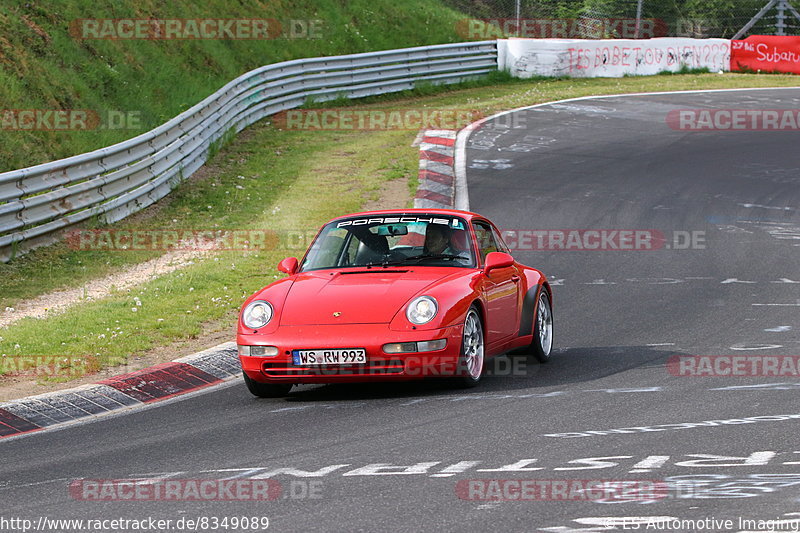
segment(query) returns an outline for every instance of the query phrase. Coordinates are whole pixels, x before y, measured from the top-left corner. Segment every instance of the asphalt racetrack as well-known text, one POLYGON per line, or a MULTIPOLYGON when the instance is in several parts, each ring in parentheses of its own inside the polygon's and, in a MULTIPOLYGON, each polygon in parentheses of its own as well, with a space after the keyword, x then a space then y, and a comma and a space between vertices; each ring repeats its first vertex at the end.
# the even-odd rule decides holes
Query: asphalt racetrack
POLYGON ((166 531, 180 531, 177 521, 267 516, 270 531, 757 531, 757 520, 770 520, 777 531, 798 531, 789 521, 800 517, 800 380, 793 376, 693 376, 691 365, 703 360, 718 374, 739 361, 744 374, 754 367, 754 356, 800 356, 800 135, 795 131, 685 131, 669 126, 670 111, 693 109, 795 109, 800 107, 800 90, 756 90, 728 92, 631 96, 558 103, 497 117, 470 135, 466 162, 471 210, 484 214, 513 235, 516 259, 543 271, 553 281, 556 354, 545 366, 517 356, 496 360, 479 388, 463 391, 438 382, 380 385, 302 386, 282 400, 255 399, 240 382, 128 414, 0 442, 0 498, 3 516, 24 519, 148 519, 172 520, 166 531), (68 490, 73 480, 110 480, 133 478, 200 480, 271 478, 281 484, 282 494, 272 501, 88 501, 85 493, 68 490), (709 357, 686 362, 676 356, 727 356, 728 367, 709 357), (633 246, 616 231, 643 231, 633 246))

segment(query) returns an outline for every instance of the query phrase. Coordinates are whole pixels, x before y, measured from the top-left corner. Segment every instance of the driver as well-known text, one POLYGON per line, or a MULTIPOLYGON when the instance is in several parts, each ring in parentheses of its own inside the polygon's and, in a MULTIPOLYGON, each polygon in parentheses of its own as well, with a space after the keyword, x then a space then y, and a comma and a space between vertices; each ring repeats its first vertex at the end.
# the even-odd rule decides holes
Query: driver
POLYGON ((426 230, 424 248, 424 253, 431 255, 454 255, 468 258, 467 252, 459 249, 454 245, 452 237, 452 231, 449 226, 434 224, 428 224, 426 230))

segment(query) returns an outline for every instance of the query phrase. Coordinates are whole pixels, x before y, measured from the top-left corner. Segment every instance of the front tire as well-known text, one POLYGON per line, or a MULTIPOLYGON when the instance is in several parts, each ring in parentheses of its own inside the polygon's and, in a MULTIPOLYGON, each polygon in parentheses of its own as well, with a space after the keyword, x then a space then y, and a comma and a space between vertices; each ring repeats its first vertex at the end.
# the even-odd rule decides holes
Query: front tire
POLYGON ((540 290, 536 308, 536 314, 533 339, 530 349, 536 360, 542 363, 546 363, 550 358, 552 353, 553 337, 553 321, 552 308, 548 292, 543 286, 540 290))
POLYGON ((476 306, 471 306, 466 316, 462 335, 461 352, 459 362, 459 367, 461 374, 457 379, 457 383, 463 387, 468 388, 475 387, 480 382, 484 368, 485 354, 483 326, 478 312, 476 306))
POLYGON ((251 379, 243 371, 244 380, 249 392, 258 397, 265 398, 279 398, 287 395, 292 387, 292 384, 282 384, 262 383, 251 379))

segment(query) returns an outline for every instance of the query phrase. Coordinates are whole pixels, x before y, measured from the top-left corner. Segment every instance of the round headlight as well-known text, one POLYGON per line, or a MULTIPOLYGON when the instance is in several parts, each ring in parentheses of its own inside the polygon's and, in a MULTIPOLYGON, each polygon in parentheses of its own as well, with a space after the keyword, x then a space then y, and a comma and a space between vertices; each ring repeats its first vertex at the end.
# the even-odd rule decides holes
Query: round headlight
POLYGON ((245 326, 252 329, 259 329, 267 325, 273 317, 273 308, 268 302, 260 300, 256 300, 246 306, 242 314, 242 321, 245 326))
POLYGON ((420 296, 412 301, 408 306, 406 311, 406 315, 409 321, 417 325, 421 325, 431 321, 436 316, 438 309, 437 301, 432 297, 428 296, 420 296))

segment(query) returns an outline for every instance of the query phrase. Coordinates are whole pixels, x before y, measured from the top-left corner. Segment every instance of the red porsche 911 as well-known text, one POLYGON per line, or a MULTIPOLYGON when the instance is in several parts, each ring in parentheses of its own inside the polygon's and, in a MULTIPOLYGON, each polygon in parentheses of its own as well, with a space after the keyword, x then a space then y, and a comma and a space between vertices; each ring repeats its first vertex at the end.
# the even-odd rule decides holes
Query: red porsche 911
POLYGON ((245 381, 250 392, 259 397, 285 396, 294 384, 416 379, 447 376, 468 387, 476 385, 482 377, 485 359, 517 349, 526 349, 542 363, 549 359, 553 344, 552 291, 542 272, 515 262, 495 225, 476 213, 451 210, 408 209, 359 213, 336 218, 322 227, 301 262, 292 257, 282 260, 277 269, 289 275, 256 292, 244 303, 238 323, 237 344, 245 381))

